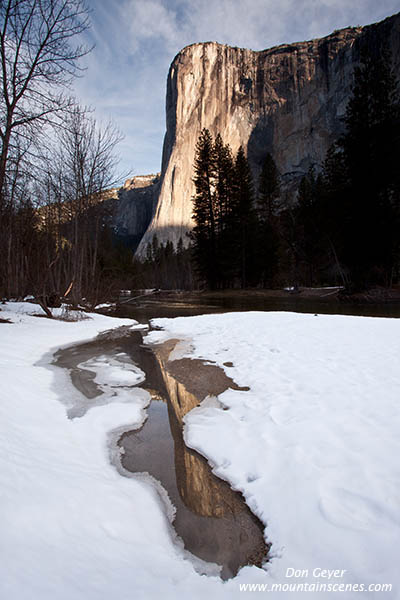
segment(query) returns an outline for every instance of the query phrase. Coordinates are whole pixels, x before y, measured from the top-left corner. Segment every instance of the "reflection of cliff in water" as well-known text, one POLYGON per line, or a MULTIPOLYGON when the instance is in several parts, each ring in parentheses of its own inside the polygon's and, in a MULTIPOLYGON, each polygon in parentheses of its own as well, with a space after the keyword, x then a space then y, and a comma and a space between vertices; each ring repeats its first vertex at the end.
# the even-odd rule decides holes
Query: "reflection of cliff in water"
MULTIPOLYGON (((205 459, 196 452, 187 447, 184 442, 182 433, 183 425, 183 417, 198 404, 206 395, 200 393, 196 396, 188 390, 186 386, 177 379, 180 370, 191 369, 187 362, 197 366, 197 371, 203 370, 203 374, 212 377, 212 371, 217 369, 210 365, 205 365, 200 361, 195 361, 188 359, 183 359, 170 364, 171 372, 169 371, 165 361, 155 350, 169 398, 168 407, 169 421, 175 449, 175 465, 178 490, 185 505, 198 515, 220 517, 226 514, 241 512, 243 501, 238 494, 231 489, 227 483, 215 477, 205 459), (175 378, 171 373, 175 373, 175 378)), ((196 383, 192 377, 189 386, 196 387, 196 383)), ((221 391, 227 387, 224 380, 224 385, 220 385, 221 391)))
POLYGON ((180 496, 187 507, 198 515, 218 518, 231 513, 235 514, 241 511, 243 500, 222 480, 216 478, 211 471, 210 467, 203 457, 185 445, 182 434, 182 429, 178 422, 173 408, 169 405, 169 416, 171 431, 174 440, 175 452, 175 464, 177 483, 180 496))
POLYGON ((241 566, 248 564, 261 565, 267 551, 263 536, 263 526, 251 512, 238 492, 234 492, 226 482, 216 477, 203 457, 185 445, 182 434, 183 417, 207 395, 220 393, 229 386, 236 387, 223 371, 212 365, 204 365, 199 361, 181 360, 168 362, 169 346, 155 348, 155 366, 158 373, 154 380, 151 375, 144 385, 150 388, 154 396, 168 398, 166 403, 155 400, 150 405, 148 419, 141 430, 129 432, 121 436, 120 445, 125 449, 121 459, 124 467, 133 472, 148 472, 162 483, 177 510, 173 526, 184 542, 186 549, 204 560, 222 565, 222 578, 232 577, 241 566), (183 382, 189 373, 190 378, 183 382))

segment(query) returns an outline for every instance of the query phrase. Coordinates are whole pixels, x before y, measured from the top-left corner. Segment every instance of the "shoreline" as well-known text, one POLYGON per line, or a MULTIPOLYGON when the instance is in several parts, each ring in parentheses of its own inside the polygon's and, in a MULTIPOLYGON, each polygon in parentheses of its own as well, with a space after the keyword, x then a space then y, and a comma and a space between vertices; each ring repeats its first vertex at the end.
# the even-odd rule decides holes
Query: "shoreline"
POLYGON ((144 290, 131 290, 132 298, 128 296, 124 300, 117 302, 119 307, 134 301, 169 301, 173 300, 180 301, 185 300, 193 302, 204 300, 235 299, 253 299, 257 300, 268 299, 284 299, 290 301, 316 301, 339 306, 348 304, 363 305, 400 304, 400 286, 396 286, 390 289, 382 288, 375 288, 367 291, 350 294, 342 293, 343 288, 339 286, 304 287, 300 286, 298 290, 284 289, 262 289, 254 288, 242 289, 200 290, 170 290, 166 289, 144 290))

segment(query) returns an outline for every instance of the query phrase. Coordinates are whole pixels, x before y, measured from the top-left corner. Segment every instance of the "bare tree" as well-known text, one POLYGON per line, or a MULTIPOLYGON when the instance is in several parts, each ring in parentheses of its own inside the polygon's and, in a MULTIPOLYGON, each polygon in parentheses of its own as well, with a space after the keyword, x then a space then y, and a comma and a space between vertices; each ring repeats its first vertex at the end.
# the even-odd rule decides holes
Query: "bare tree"
POLYGON ((88 10, 82 0, 0 0, 0 130, 1 147, 0 162, 0 213, 5 201, 8 175, 12 170, 11 159, 13 139, 31 137, 32 127, 53 122, 71 106, 72 102, 62 91, 79 71, 78 60, 88 52, 88 48, 80 44, 74 44, 74 40, 89 27, 88 10))
POLYGON ((121 135, 115 127, 110 123, 104 127, 99 127, 96 120, 81 111, 77 110, 71 118, 69 127, 61 132, 61 157, 65 172, 65 179, 67 187, 67 196, 71 210, 73 229, 72 245, 73 249, 73 264, 74 294, 76 298, 80 300, 83 292, 93 288, 95 284, 100 229, 106 216, 102 195, 106 189, 114 183, 115 172, 117 161, 114 151, 115 147, 121 139, 121 135))
POLYGON ((110 123, 102 127, 98 125, 95 119, 85 111, 76 107, 64 122, 64 127, 58 131, 55 144, 49 154, 47 171, 42 181, 41 192, 42 198, 46 199, 47 211, 44 215, 49 236, 48 280, 45 285, 57 283, 57 289, 68 286, 73 281, 72 294, 76 302, 80 301, 83 295, 94 295, 99 280, 98 265, 99 243, 102 229, 109 219, 110 215, 108 204, 104 202, 106 190, 116 183, 115 173, 118 159, 115 153, 115 147, 121 139, 119 131, 110 123))

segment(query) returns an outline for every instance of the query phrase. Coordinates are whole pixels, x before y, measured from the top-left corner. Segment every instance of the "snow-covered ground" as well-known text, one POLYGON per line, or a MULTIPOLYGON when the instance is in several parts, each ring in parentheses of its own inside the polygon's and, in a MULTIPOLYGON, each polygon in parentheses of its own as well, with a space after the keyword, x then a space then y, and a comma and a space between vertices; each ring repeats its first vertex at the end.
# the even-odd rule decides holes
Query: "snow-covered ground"
MULTIPOLYGON (((227 391, 219 397, 228 410, 222 410, 209 401, 186 416, 186 441, 209 457, 217 473, 242 490, 251 508, 265 522, 267 539, 272 543, 272 560, 264 570, 246 566, 235 578, 225 583, 216 577, 200 576, 177 543, 156 489, 139 478, 122 476, 110 461, 112 431, 138 427, 145 417, 146 396, 142 390, 127 396, 127 388, 143 379, 139 370, 127 367, 126 356, 108 366, 102 357, 81 366, 97 372, 96 381, 106 394, 120 382, 122 394, 109 404, 94 406, 78 419, 68 419, 65 398, 76 392, 63 370, 48 367, 55 349, 94 337, 99 332, 135 322, 96 315, 76 323, 29 316, 35 305, 13 303, 1 307, 0 316, 14 323, 0 323, 0 598, 6 600, 117 600, 199 598, 215 599, 242 598, 253 593, 240 591, 240 584, 365 584, 393 584, 393 593, 351 592, 340 593, 341 598, 398 598, 397 544, 399 537, 400 444, 399 440, 400 320, 279 313, 244 313, 155 320, 164 330, 150 333, 149 342, 178 336, 190 341, 190 355, 215 361, 219 365, 232 360, 234 367, 223 367, 240 386, 250 386, 250 391, 227 391), (288 577, 293 569, 308 570, 309 577, 288 577), (339 570, 325 577, 313 569, 339 570)), ((325 598, 325 592, 304 593, 299 591, 290 596, 325 598)), ((271 598, 286 597, 280 591, 268 593, 271 598)))
POLYGON ((266 582, 326 584, 358 585, 393 584, 392 592, 344 592, 346 597, 399 597, 400 572, 397 551, 400 534, 400 320, 328 315, 248 312, 172 319, 155 319, 153 324, 165 330, 150 332, 147 341, 156 342, 168 338, 186 338, 191 344, 191 356, 217 362, 241 386, 250 386, 250 391, 227 390, 218 398, 229 410, 207 405, 194 409, 186 417, 185 437, 187 444, 208 457, 216 473, 243 492, 248 504, 266 525, 267 539, 272 542, 271 561, 267 568, 266 582), (321 570, 338 570, 336 575, 321 577, 321 570), (223 362, 233 362, 234 368, 223 367, 223 362), (302 573, 300 577, 291 576, 294 569, 302 573))

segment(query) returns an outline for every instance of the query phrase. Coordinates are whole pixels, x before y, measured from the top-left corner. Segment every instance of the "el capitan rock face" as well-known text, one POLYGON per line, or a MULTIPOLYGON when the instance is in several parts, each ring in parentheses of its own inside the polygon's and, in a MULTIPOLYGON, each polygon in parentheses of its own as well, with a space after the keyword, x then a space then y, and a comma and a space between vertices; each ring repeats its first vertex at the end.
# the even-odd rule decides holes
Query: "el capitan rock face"
POLYGON ((214 136, 219 132, 225 143, 229 143, 234 153, 242 144, 246 151, 256 179, 259 173, 261 164, 267 152, 271 152, 283 177, 283 189, 290 191, 311 165, 322 165, 327 150, 343 131, 343 118, 352 87, 354 67, 359 63, 361 47, 365 47, 373 53, 386 41, 391 50, 396 73, 400 73, 400 13, 375 25, 343 29, 321 39, 280 46, 268 50, 258 51, 231 47, 212 42, 191 45, 183 49, 172 62, 168 76, 166 104, 167 126, 164 144, 159 197, 153 219, 138 248, 138 256, 143 256, 147 245, 156 233, 160 242, 171 240, 176 244, 191 227, 193 185, 192 181, 195 146, 201 130, 206 126, 214 136))

